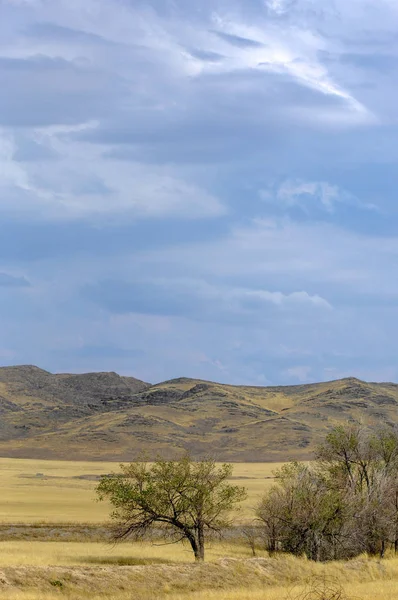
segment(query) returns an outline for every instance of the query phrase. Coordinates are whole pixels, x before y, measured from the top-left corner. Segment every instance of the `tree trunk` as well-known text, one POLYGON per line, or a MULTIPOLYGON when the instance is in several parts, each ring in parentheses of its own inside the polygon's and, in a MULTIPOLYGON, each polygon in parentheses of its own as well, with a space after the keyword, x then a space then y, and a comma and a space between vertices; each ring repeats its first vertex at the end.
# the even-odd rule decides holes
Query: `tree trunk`
POLYGON ((276 553, 277 549, 277 534, 275 530, 275 527, 272 526, 268 541, 268 547, 267 549, 270 555, 272 556, 276 553))
POLYGON ((204 534, 204 530, 203 525, 199 525, 196 530, 192 531, 192 530, 184 527, 184 535, 189 542, 194 553, 195 559, 197 561, 204 561, 205 545, 204 534))
POLYGON ((199 546, 195 536, 192 534, 186 535, 191 545, 192 549, 194 553, 195 559, 197 561, 204 560, 201 557, 199 546))
POLYGON ((205 546, 204 535, 204 530, 203 525, 199 525, 198 528, 198 545, 199 557, 195 560, 204 561, 204 555, 205 551, 204 544, 205 546))

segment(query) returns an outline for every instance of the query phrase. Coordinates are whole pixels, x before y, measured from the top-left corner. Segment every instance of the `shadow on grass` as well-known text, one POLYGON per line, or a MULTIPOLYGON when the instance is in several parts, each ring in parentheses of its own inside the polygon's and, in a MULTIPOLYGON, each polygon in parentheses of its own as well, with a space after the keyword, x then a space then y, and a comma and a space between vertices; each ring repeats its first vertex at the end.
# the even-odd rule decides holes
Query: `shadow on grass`
POLYGON ((84 563, 92 565, 96 565, 121 566, 138 566, 167 564, 171 564, 174 562, 168 559, 152 558, 140 558, 136 557, 116 556, 112 556, 108 557, 83 557, 77 559, 84 563))

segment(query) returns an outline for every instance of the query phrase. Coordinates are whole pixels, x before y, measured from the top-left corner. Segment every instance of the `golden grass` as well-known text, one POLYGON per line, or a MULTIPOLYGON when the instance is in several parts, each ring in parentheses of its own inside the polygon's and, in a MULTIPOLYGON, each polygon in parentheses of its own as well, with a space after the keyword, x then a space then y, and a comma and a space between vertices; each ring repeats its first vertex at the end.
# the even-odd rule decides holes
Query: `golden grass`
POLYGON ((35 600, 39 598, 50 600, 60 597, 77 600, 90 599, 139 600, 167 599, 174 600, 243 600, 251 598, 258 600, 294 600, 307 580, 317 576, 340 581, 348 598, 352 600, 392 600, 398 597, 398 559, 390 559, 381 561, 364 557, 346 563, 338 562, 324 565, 297 558, 283 556, 278 558, 253 560, 222 559, 212 563, 200 565, 182 563, 166 564, 153 563, 149 566, 117 567, 113 565, 89 566, 2 566, 0 570, 0 599, 20 600, 35 600))
MULTIPOLYGON (((174 595, 167 597, 173 600, 294 600, 295 595, 297 597, 303 588, 289 586, 287 587, 281 586, 260 590, 242 589, 224 592, 216 591, 207 591, 194 594, 174 595)), ((350 584, 343 586, 348 600, 397 600, 398 596, 398 580, 392 580, 390 581, 380 581, 350 584)), ((119 600, 116 596, 114 600, 119 600)), ((121 597, 120 600, 126 600, 121 597)))
MULTIPOLYGON (((176 594, 165 593, 161 596, 147 596, 151 600, 158 599, 164 597, 170 600, 291 600, 290 589, 281 587, 262 590, 239 589, 232 592, 208 591, 200 593, 176 594)), ((74 591, 69 593, 62 591, 48 592, 24 591, 0 592, 0 599, 9 600, 58 600, 62 599, 67 600, 135 600, 139 598, 131 592, 114 592, 95 594, 74 591)), ((347 587, 348 600, 397 600, 397 582, 379 582, 368 584, 360 584, 347 587)))
MULTIPOLYGON (((79 566, 112 565, 130 566, 156 564, 193 563, 193 553, 186 544, 167 544, 144 542, 129 542, 115 545, 111 543, 101 542, 83 542, 11 541, 0 542, 0 563, 1 567, 16 566, 79 566)), ((206 555, 206 562, 213 562, 226 556, 238 559, 249 558, 251 554, 248 547, 243 543, 212 542, 208 545, 206 555)), ((259 555, 266 556, 266 552, 259 555)))
MULTIPOLYGON (((0 600, 111 600, 250 600, 294 600, 293 586, 297 595, 307 578, 324 574, 342 582, 348 598, 352 600, 398 600, 398 559, 391 558, 381 561, 364 557, 347 563, 339 562, 322 565, 302 559, 283 556, 268 560, 265 552, 258 552, 259 558, 253 561, 247 544, 236 542, 214 542, 207 547, 206 564, 199 567, 193 563, 192 551, 185 545, 153 545, 149 543, 128 543, 115 546, 98 542, 0 541, 0 600)), ((108 505, 94 502, 95 481, 75 478, 84 475, 98 475, 117 470, 118 464, 106 462, 83 462, 16 459, 0 459, 0 467, 2 474, 2 492, 0 496, 0 522, 33 524, 41 522, 56 523, 105 523, 109 513, 108 505)), ((281 465, 258 463, 234 464, 234 482, 246 486, 250 494, 238 518, 248 519, 251 515, 251 509, 272 481, 272 472, 281 465)))
MULTIPOLYGON (((27 524, 40 522, 87 523, 97 523, 106 521, 109 514, 109 506, 105 503, 96 503, 94 489, 97 482, 75 478, 79 476, 98 475, 118 470, 118 464, 110 462, 87 462, 37 460, 0 458, 0 469, 2 476, 2 490, 0 496, 0 522, 7 523, 23 522, 27 524), (36 476, 43 473, 44 477, 36 476)), ((252 509, 272 481, 271 477, 273 472, 281 464, 267 463, 236 463, 234 467, 234 481, 248 489, 248 497, 239 513, 241 519, 251 519, 252 509)))

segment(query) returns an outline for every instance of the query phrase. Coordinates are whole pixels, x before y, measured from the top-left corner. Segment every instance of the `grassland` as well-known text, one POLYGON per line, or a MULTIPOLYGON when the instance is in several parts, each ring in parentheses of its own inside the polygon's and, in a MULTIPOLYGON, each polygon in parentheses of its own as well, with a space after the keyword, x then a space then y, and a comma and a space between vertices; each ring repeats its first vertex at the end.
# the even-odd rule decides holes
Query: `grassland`
MULTIPOLYGON (((47 541, 12 539, 16 523, 24 523, 27 528, 45 524, 56 529, 57 524, 97 524, 107 521, 109 506, 94 502, 95 476, 117 470, 117 464, 105 462, 44 461, 21 459, 0 459, 2 478, 2 491, 0 495, 0 524, 10 532, 10 539, 0 542, 0 600, 88 600, 152 600, 156 599, 181 600, 295 600, 306 581, 315 576, 340 580, 348 597, 357 600, 394 600, 398 598, 398 559, 390 557, 382 561, 365 557, 343 563, 318 564, 302 559, 283 556, 270 559, 260 548, 254 560, 248 545, 241 539, 211 543, 207 550, 207 562, 203 565, 193 564, 190 548, 183 545, 156 545, 146 542, 117 545, 95 541, 47 541)), ((238 518, 243 521, 251 516, 250 509, 271 482, 275 464, 243 463, 234 466, 234 479, 248 488, 249 496, 238 518)))
MULTIPOLYGON (((55 523, 101 523, 108 519, 109 508, 106 504, 95 502, 95 490, 96 482, 94 477, 117 470, 118 464, 107 462, 89 462, 55 461, 20 459, 8 459, 0 458, 0 471, 2 475, 2 490, 0 496, 0 523, 38 523, 42 522, 55 523)), ((252 508, 272 481, 273 471, 280 465, 267 463, 239 463, 234 466, 234 479, 248 489, 248 497, 240 514, 240 519, 250 519, 252 508)))
MULTIPOLYGON (((150 548, 142 548, 147 556, 146 563, 133 566, 89 563, 90 549, 86 559, 81 556, 74 563, 69 550, 64 549, 71 563, 63 566, 53 565, 52 547, 43 542, 43 548, 39 550, 42 564, 5 565, 0 568, 0 599, 29 600, 64 598, 76 600, 92 599, 135 600, 152 600, 156 599, 175 600, 244 600, 251 598, 266 600, 296 600, 300 591, 314 578, 341 583, 347 598, 358 600, 390 600, 397 599, 398 559, 375 560, 364 557, 346 563, 315 564, 300 558, 284 557, 248 559, 241 556, 234 558, 219 558, 205 564, 197 565, 180 561, 170 555, 166 563, 166 549, 161 560, 151 554, 150 548)), ((37 548, 23 543, 19 548, 20 554, 18 560, 29 561, 37 548)), ((4 551, 4 544, 0 544, 0 554, 4 551)))

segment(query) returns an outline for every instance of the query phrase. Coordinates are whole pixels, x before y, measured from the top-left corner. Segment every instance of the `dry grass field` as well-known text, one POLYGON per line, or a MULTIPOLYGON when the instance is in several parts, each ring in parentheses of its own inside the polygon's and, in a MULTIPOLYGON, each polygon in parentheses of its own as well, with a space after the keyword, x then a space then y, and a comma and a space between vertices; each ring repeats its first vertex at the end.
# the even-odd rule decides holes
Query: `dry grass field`
MULTIPOLYGON (((0 459, 2 478, 2 491, 0 495, 0 523, 11 531, 10 539, 0 542, 0 600, 53 600, 62 598, 69 600, 139 600, 248 600, 296 600, 308 580, 315 576, 341 581, 346 595, 340 600, 398 600, 398 559, 391 557, 382 561, 365 557, 344 563, 316 564, 306 560, 283 556, 270 559, 264 551, 258 550, 258 558, 252 559, 248 545, 238 540, 211 543, 207 550, 206 564, 194 565, 191 551, 184 545, 156 545, 149 543, 128 543, 115 546, 106 542, 26 540, 12 539, 13 524, 23 523, 27 526, 48 523, 50 528, 61 523, 67 524, 104 523, 108 516, 109 506, 94 501, 95 476, 117 470, 118 464, 103 462, 72 462, 17 459, 0 459)), ((251 508, 272 481, 272 473, 280 464, 242 463, 234 465, 234 480, 247 487, 249 496, 238 516, 241 522, 251 517, 251 508)))
MULTIPOLYGON (((69 567, 78 566, 131 566, 169 564, 184 564, 193 562, 192 552, 188 546, 182 543, 174 545, 153 544, 149 542, 129 542, 116 545, 105 542, 19 541, 0 541, 0 567, 29 566, 65 566, 69 567)), ((212 542, 207 549, 206 561, 212 563, 227 556, 235 559, 250 558, 251 554, 248 547, 243 543, 212 542)), ((266 553, 259 552, 258 555, 265 557, 266 553)))
MULTIPOLYGON (((2 475, 2 491, 0 495, 0 522, 13 523, 21 522, 26 523, 50 522, 55 523, 98 523, 107 520, 109 508, 105 503, 96 503, 94 489, 97 482, 92 477, 118 470, 118 464, 107 462, 90 462, 56 461, 0 458, 0 471, 2 475)), ((281 465, 272 463, 236 463, 234 467, 234 479, 248 489, 248 497, 239 515, 240 519, 250 518, 252 508, 272 481, 272 472, 281 465)))
MULTIPOLYGON (((140 564, 131 565, 99 564, 90 560, 91 555, 97 559, 102 556, 100 548, 84 548, 89 553, 82 557, 82 549, 72 543, 71 550, 80 553, 75 560, 68 549, 55 550, 57 557, 52 559, 52 548, 45 543, 39 551, 41 558, 37 563, 12 566, 12 555, 1 544, 0 555, 4 552, 6 565, 0 568, 0 600, 53 600, 57 598, 111 600, 245 600, 250 598, 265 600, 303 600, 299 595, 313 579, 342 584, 345 595, 338 600, 395 600, 398 596, 398 559, 386 559, 382 562, 364 557, 349 562, 317 564, 298 558, 286 557, 247 559, 243 555, 232 558, 218 558, 201 565, 174 560, 172 552, 163 557, 164 563, 147 548, 142 548, 147 558, 140 564), (51 564, 64 555, 65 564, 61 566, 51 564)), ((32 552, 37 552, 37 545, 30 546, 24 543, 12 549, 21 553, 15 562, 22 560, 32 561, 32 552)), ((328 596, 308 596, 307 600, 333 600, 328 596)), ((232 549, 224 548, 229 556, 232 549)))

